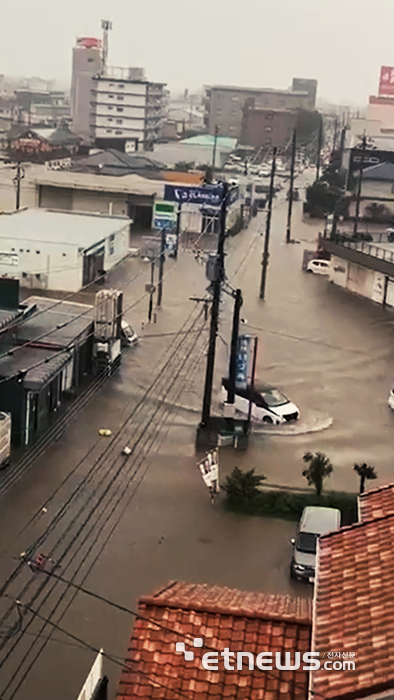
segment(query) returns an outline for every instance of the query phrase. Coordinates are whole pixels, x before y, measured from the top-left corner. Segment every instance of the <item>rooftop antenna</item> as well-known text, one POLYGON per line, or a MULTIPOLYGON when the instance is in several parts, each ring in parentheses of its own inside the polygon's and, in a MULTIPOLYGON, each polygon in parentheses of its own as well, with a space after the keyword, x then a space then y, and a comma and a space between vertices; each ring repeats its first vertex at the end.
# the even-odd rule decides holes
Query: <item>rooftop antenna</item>
POLYGON ((109 31, 112 30, 112 22, 109 20, 102 20, 101 25, 103 32, 102 58, 102 74, 104 74, 106 68, 108 53, 108 43, 109 31))

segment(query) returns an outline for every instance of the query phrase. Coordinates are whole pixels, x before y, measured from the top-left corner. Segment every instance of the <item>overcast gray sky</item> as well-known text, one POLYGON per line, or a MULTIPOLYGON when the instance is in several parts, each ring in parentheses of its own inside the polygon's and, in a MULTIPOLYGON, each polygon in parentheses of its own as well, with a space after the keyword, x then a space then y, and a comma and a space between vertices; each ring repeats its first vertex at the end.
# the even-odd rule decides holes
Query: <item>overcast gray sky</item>
POLYGON ((366 104, 369 94, 377 94, 380 65, 394 65, 394 5, 393 0, 272 0, 202 0, 193 3, 186 0, 111 0, 34 0, 2 0, 2 26, 0 46, 0 72, 13 75, 39 76, 69 81, 71 65, 71 49, 77 36, 101 36, 100 19, 109 18, 114 22, 110 42, 109 64, 145 66, 149 79, 167 82, 171 89, 196 88, 203 84, 216 83, 274 87, 288 87, 293 76, 319 79, 319 97, 344 104, 366 104))

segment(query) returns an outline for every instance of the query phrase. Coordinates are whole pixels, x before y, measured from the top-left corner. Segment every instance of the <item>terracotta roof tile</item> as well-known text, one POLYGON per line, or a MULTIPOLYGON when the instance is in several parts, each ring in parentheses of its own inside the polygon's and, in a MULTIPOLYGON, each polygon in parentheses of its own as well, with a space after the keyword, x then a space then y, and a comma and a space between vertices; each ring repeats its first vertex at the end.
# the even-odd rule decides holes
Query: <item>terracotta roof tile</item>
MULTIPOLYGON (((322 668, 312 673, 312 688, 315 693, 319 693, 326 699, 344 700, 362 697, 394 688, 394 585, 394 513, 377 519, 365 521, 319 538, 318 571, 315 589, 315 604, 313 626, 313 646, 316 651, 325 652, 355 653, 355 670, 326 670, 322 668)), ((366 516, 368 507, 362 506, 361 510, 366 516)), ((377 489, 374 493, 375 499, 382 490, 377 489)))
POLYGON ((311 601, 276 595, 267 595, 198 584, 173 582, 150 596, 145 596, 139 600, 139 617, 134 626, 125 662, 133 671, 126 669, 122 671, 116 700, 160 697, 166 700, 178 700, 181 696, 193 700, 221 700, 226 697, 232 700, 305 700, 307 693, 307 673, 301 669, 293 672, 276 670, 269 672, 258 669, 249 670, 249 657, 243 657, 243 669, 237 670, 236 656, 229 657, 233 670, 225 670, 220 653, 226 646, 232 651, 250 651, 256 657, 261 651, 298 652, 310 651, 311 619, 311 601), (216 648, 219 653, 219 667, 217 671, 202 669, 201 655, 216 648), (185 642, 185 649, 194 653, 194 661, 185 661, 183 654, 176 652, 175 644, 180 641, 185 642), (193 641, 196 637, 204 639, 204 648, 193 647, 193 641), (155 622, 165 628, 156 627, 155 622))
POLYGON ((370 490, 364 493, 359 496, 359 506, 360 520, 363 522, 394 514, 394 484, 390 484, 385 486, 370 490))

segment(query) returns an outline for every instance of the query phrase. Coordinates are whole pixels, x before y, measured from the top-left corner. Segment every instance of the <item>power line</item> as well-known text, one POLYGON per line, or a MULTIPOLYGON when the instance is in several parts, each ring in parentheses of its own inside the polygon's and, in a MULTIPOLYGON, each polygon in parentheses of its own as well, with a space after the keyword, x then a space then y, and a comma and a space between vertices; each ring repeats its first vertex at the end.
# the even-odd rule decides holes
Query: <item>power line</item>
MULTIPOLYGON (((106 523, 107 522, 115 510, 117 506, 121 501, 125 494, 124 489, 121 489, 120 496, 118 500, 107 519, 106 523)), ((182 370, 183 366, 187 360, 187 359, 196 344, 194 343, 192 347, 184 361, 182 366, 178 372, 178 376, 182 370)), ((116 527, 116 522, 115 524, 99 553, 96 558, 96 561, 101 552, 112 533, 114 528, 116 527)), ((146 469, 129 500, 130 500, 136 491, 143 478, 145 474, 147 469, 146 469)), ((63 594, 53 610, 52 611, 51 615, 53 614, 63 598, 65 594, 63 594)), ((83 564, 86 559, 87 555, 92 549, 94 542, 91 545, 87 554, 85 554, 84 558, 80 566, 83 564)), ((51 590, 46 596, 44 600, 41 602, 40 607, 44 604, 50 594, 51 590)), ((97 531, 97 523, 92 525, 91 531, 97 531)), ((155 431, 153 437, 152 445, 156 438, 158 433, 159 432, 155 431)), ((83 541, 86 541, 90 534, 89 532, 83 541)), ((6 658, 8 657, 10 653, 16 645, 14 644, 13 648, 11 649, 6 658)), ((100 535, 100 532, 97 533, 96 538, 97 540, 100 535)), ((169 415, 172 409, 168 409, 167 414, 169 415)), ((78 574, 78 570, 74 573, 74 577, 78 574)), ((1 664, 2 666, 6 659, 3 659, 1 664)), ((101 531, 105 527, 105 523, 101 528, 101 531)), ((82 547, 84 542, 80 543, 80 548, 82 547)), ((131 478, 132 479, 134 478, 135 472, 131 478)), ((86 572, 85 577, 87 576, 89 572, 86 572)), ((141 461, 145 460, 143 456, 141 461)), ((50 589, 53 590, 54 586, 50 589)), ((90 571, 92 567, 88 570, 90 571)), ((119 487, 118 491, 121 488, 119 487)), ((176 377, 174 380, 175 381, 176 377)), ((122 513, 120 516, 121 517, 122 513)), ((41 588, 42 590, 42 585, 41 588)))
MULTIPOLYGON (((127 417, 118 430, 116 434, 112 437, 103 453, 98 458, 94 463, 88 474, 70 495, 67 502, 63 506, 62 511, 73 499, 83 485, 85 481, 94 470, 99 460, 103 459, 113 448, 120 434, 127 424, 149 395, 156 385, 160 381, 174 356, 181 346, 183 340, 174 351, 170 354, 168 358, 138 401, 132 412, 127 417)), ((65 484, 76 472, 81 465, 92 453, 92 449, 89 449, 77 464, 45 502, 36 512, 24 527, 21 529, 16 538, 17 540, 24 531, 33 525, 37 518, 41 515, 43 510, 48 508, 52 500, 65 484)), ((195 309, 193 309, 179 330, 177 335, 166 350, 167 355, 171 350, 182 332, 184 327, 195 313, 195 309)), ((202 312, 199 310, 193 325, 196 323, 202 312)), ((93 448, 103 441, 99 438, 93 448)), ((34 546, 39 546, 39 542, 34 546)))
MULTIPOLYGON (((59 521, 59 517, 62 517, 65 513, 66 507, 73 499, 75 492, 79 491, 94 470, 97 464, 104 463, 103 459, 105 452, 95 462, 89 471, 87 475, 78 486, 56 517, 48 527, 45 533, 34 544, 30 549, 31 550, 35 547, 40 546, 44 539, 59 521)), ((124 460, 122 459, 119 467, 113 476, 109 484, 100 498, 98 503, 102 501, 111 486, 116 480, 124 468, 124 460)), ((94 492, 89 494, 89 503, 93 502, 93 498, 97 490, 103 482, 106 476, 113 474, 113 467, 118 458, 116 458, 109 466, 94 492)), ((148 419, 148 421, 140 436, 135 442, 133 446, 133 452, 141 440, 160 407, 160 405, 148 419)), ((73 518, 65 532, 63 531, 59 541, 60 542, 64 539, 67 533, 77 520, 80 514, 85 512, 85 505, 82 505, 78 513, 73 518)), ((19 565, 3 586, 1 592, 5 591, 10 583, 20 571, 21 566, 19 565)), ((89 521, 98 505, 93 503, 89 514, 79 532, 89 521)), ((119 437, 125 425, 127 425, 133 414, 131 414, 117 433, 119 437)), ((172 383, 167 391, 168 394, 174 382, 182 369, 181 365, 172 383)), ((113 444, 117 437, 116 435, 107 449, 113 448, 113 444)), ((66 550, 62 557, 64 557, 74 541, 73 539, 71 544, 66 550)), ((4 622, 7 616, 7 614, 1 619, 0 625, 4 622)), ((50 551, 50 557, 54 552, 57 545, 50 551)), ((25 585, 22 595, 27 590, 25 585)), ((177 349, 184 341, 182 340, 177 349)), ((193 342, 192 350, 195 344, 193 342)), ((133 412, 138 408, 138 405, 133 412)))
MULTIPOLYGON (((18 600, 14 600, 16 605, 23 607, 35 616, 44 621, 45 625, 50 624, 53 628, 62 633, 82 646, 98 654, 101 653, 107 659, 123 669, 131 672, 132 669, 126 663, 122 662, 115 656, 109 654, 103 650, 94 647, 81 638, 68 631, 64 628, 41 615, 27 605, 18 600)), ((190 700, 190 698, 177 689, 171 688, 161 683, 155 678, 143 671, 139 670, 138 673, 149 680, 153 683, 166 691, 170 691, 183 698, 190 700)), ((10 697, 10 700, 14 697, 19 687, 17 689, 10 697)))

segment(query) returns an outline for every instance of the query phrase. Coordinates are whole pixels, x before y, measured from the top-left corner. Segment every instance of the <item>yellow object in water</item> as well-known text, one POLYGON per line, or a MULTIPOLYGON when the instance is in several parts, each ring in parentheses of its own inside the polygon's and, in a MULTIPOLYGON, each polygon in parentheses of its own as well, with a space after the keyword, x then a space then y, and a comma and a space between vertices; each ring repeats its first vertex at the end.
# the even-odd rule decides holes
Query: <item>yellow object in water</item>
POLYGON ((112 435, 112 431, 108 429, 101 429, 98 431, 100 436, 103 436, 108 437, 112 435))

